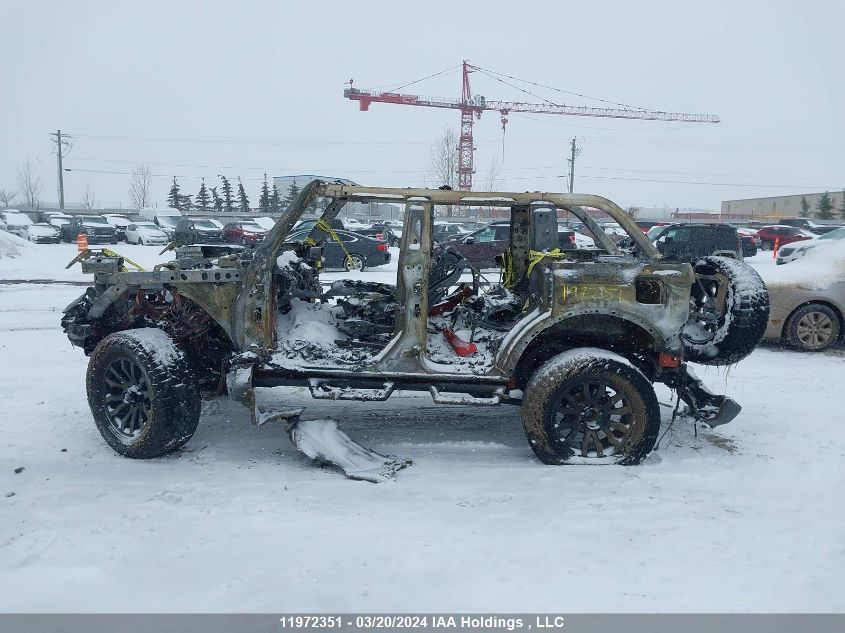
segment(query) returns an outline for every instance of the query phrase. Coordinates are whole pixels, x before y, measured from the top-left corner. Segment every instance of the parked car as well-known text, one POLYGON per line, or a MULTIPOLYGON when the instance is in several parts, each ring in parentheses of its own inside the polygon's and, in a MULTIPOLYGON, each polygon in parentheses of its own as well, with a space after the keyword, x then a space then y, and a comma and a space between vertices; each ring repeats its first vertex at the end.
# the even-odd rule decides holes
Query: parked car
POLYGON ((357 234, 366 235, 373 238, 387 241, 390 246, 398 246, 400 239, 400 234, 395 233, 392 227, 382 223, 375 223, 367 228, 354 230, 357 234))
POLYGON ((744 237, 750 237, 755 247, 755 250, 762 250, 762 241, 759 235, 758 229, 750 227, 741 227, 737 226, 737 231, 741 238, 744 237))
POLYGON ((169 243, 170 239, 166 233, 157 225, 152 222, 140 221, 129 224, 126 229, 126 243, 131 244, 154 245, 165 245, 169 243))
POLYGON ((164 208, 142 208, 139 213, 141 220, 152 222, 158 226, 172 240, 174 237, 176 225, 183 216, 181 212, 175 208, 168 207, 164 208))
POLYGON ((131 222, 127 217, 116 214, 103 214, 109 224, 115 227, 119 241, 126 241, 126 229, 131 222))
POLYGON ((5 230, 22 238, 25 228, 33 223, 30 217, 26 214, 16 209, 8 209, 0 213, 0 218, 5 226, 5 230))
POLYGON ((362 222, 355 218, 344 218, 342 221, 345 229, 356 232, 360 229, 364 229, 369 227, 369 225, 362 222))
MULTIPOLYGON (((313 229, 317 222, 316 217, 311 219, 308 219, 298 222, 294 228, 294 231, 305 230, 309 230, 313 229)), ((336 230, 344 230, 345 228, 343 222, 339 219, 336 218, 330 221, 330 226, 336 230)))
POLYGON ((117 244, 117 233, 115 228, 101 215, 83 215, 81 216, 74 216, 65 224, 60 227, 60 235, 61 241, 69 243, 75 242, 80 234, 85 234, 88 244, 103 243, 117 244))
POLYGON ((178 222, 175 228, 173 240, 179 245, 218 243, 224 242, 225 240, 223 231, 214 223, 206 219, 189 218, 183 217, 178 222))
MULTIPOLYGON (((510 221, 496 221, 467 235, 454 238, 443 243, 442 247, 448 247, 461 255, 471 264, 479 268, 491 268, 499 265, 497 258, 503 254, 510 244, 510 221)), ((578 234, 573 230, 558 224, 558 234, 557 247, 563 250, 574 250, 578 248, 578 234)), ((592 239, 581 235, 582 243, 584 248, 595 246, 592 239)))
POLYGON ((21 237, 35 243, 53 243, 57 244, 60 242, 59 231, 57 228, 48 223, 35 223, 26 226, 21 237))
POLYGON ((653 228, 657 226, 665 226, 671 223, 664 221, 636 221, 635 224, 640 227, 643 232, 647 233, 653 228))
POLYGON ((810 240, 806 240, 788 245, 779 249, 776 260, 776 264, 780 265, 788 263, 798 259, 805 255, 811 250, 817 247, 829 245, 834 241, 845 238, 845 226, 834 231, 826 233, 810 240))
POLYGON ((776 241, 780 247, 798 241, 813 239, 814 235, 802 229, 784 225, 768 225, 760 228, 758 234, 762 242, 762 246, 763 250, 773 250, 776 241))
POLYGON ((827 225, 819 224, 808 218, 783 218, 778 221, 778 224, 799 228, 816 235, 822 235, 840 228, 840 226, 834 225, 827 225))
POLYGON ((845 329, 843 318, 845 314, 845 240, 839 239, 822 248, 816 247, 803 257, 787 266, 766 270, 765 279, 770 299, 770 314, 764 338, 781 341, 801 351, 822 351, 840 343, 845 329))
POLYGON ((67 224, 71 220, 73 216, 67 214, 59 213, 52 214, 47 222, 51 225, 58 229, 60 229, 62 225, 67 224))
MULTIPOLYGON (((386 241, 340 229, 334 231, 342 241, 345 248, 349 253, 350 257, 348 262, 344 249, 329 235, 323 242, 324 267, 349 270, 363 270, 368 267, 384 265, 390 262, 391 256, 386 241)), ((292 243, 304 241, 311 231, 311 227, 304 229, 299 228, 288 237, 288 241, 292 243)))
POLYGON ((255 222, 249 221, 239 221, 226 224, 223 228, 223 234, 227 242, 245 245, 255 245, 261 242, 266 235, 267 231, 255 222))
POLYGON ((468 235, 473 231, 468 230, 459 224, 442 222, 441 223, 435 222, 433 230, 433 237, 436 242, 442 242, 453 239, 468 235))
POLYGON ((658 251, 666 257, 679 261, 694 262, 704 257, 713 255, 730 257, 739 260, 743 260, 743 245, 736 228, 731 225, 723 224, 692 223, 666 225, 658 230, 653 235, 650 230, 649 235, 658 251))

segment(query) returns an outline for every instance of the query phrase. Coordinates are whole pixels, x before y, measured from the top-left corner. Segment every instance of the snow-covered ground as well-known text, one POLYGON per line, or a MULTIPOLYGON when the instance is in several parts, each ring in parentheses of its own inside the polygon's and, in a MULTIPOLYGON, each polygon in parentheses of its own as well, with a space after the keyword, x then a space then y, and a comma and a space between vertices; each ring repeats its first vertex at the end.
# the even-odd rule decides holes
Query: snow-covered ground
MULTIPOLYGON (((664 406, 664 435, 657 451, 637 467, 544 466, 535 459, 523 435, 516 407, 482 408, 434 405, 427 395, 398 394, 385 403, 314 402, 302 388, 283 391, 286 404, 307 407, 304 418, 335 418, 352 437, 381 452, 414 459, 414 465, 382 485, 347 480, 335 470, 317 468, 292 448, 281 427, 253 429, 243 408, 225 401, 207 401, 198 431, 182 452, 164 459, 135 461, 119 457, 106 446, 93 425, 85 397, 85 356, 69 344, 58 325, 61 309, 82 291, 65 284, 0 284, 0 611, 309 611, 409 610, 630 612, 845 611, 845 508, 845 436, 842 432, 843 351, 807 355, 765 345, 730 371, 696 368, 709 385, 734 397, 745 409, 733 423, 710 432, 679 420, 670 428, 671 408, 664 406)), ((23 259, 0 259, 0 279, 85 279, 61 268, 75 255, 67 246, 42 245, 23 259)), ((156 247, 117 248, 143 265, 158 261, 156 247)), ((659 400, 671 406, 669 391, 659 388, 659 400)), ((387 270, 362 274, 381 281, 387 270)), ((755 266, 775 266, 758 255, 755 266)))

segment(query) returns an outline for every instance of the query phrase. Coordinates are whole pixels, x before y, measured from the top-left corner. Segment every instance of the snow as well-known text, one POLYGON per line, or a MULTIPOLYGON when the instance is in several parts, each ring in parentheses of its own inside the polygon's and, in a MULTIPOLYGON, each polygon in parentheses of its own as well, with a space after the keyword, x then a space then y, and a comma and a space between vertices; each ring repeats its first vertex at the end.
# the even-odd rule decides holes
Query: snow
MULTIPOLYGON (((79 262, 69 269, 64 268, 78 255, 77 245, 73 243, 35 245, 10 234, 0 231, 0 280, 50 280, 66 282, 91 282, 94 276, 83 274, 79 262), (22 249, 19 255, 10 258, 3 255, 5 251, 4 244, 11 243, 22 249)), ((163 246, 145 246, 120 243, 115 245, 110 244, 103 246, 121 254, 136 262, 146 269, 151 270, 155 264, 172 260, 175 256, 172 250, 160 255, 163 246)), ((101 248, 98 244, 91 248, 101 248)))
POLYGON ((845 278, 845 240, 832 240, 829 245, 818 246, 799 259, 781 266, 769 266, 757 267, 767 285, 791 285, 813 289, 821 289, 845 278))
MULTIPOLYGON (((59 326, 61 311, 82 289, 62 284, 0 284, 0 582, 0 610, 68 612, 490 611, 653 612, 839 612, 845 608, 842 586, 845 552, 842 540, 845 438, 841 431, 841 386, 845 380, 845 349, 810 355, 765 345, 730 370, 696 368, 710 388, 735 398, 744 408, 738 419, 716 430, 697 429, 685 418, 670 426, 672 403, 668 389, 658 387, 664 420, 659 448, 638 467, 543 466, 532 454, 521 428, 518 408, 433 405, 428 394, 399 393, 382 403, 312 400, 306 388, 275 388, 285 408, 305 407, 304 420, 335 419, 352 438, 383 454, 412 459, 415 464, 379 486, 348 480, 334 469, 319 468, 293 448, 279 425, 252 428, 247 409, 219 398, 205 403, 198 432, 182 451, 160 460, 129 460, 112 453, 95 429, 85 397, 85 355, 69 344, 59 326)), ((47 245, 32 248, 46 258, 23 256, 40 278, 73 258, 69 249, 47 245)), ((770 253, 751 262, 762 271, 774 267, 770 253)), ((23 258, 0 258, 0 279, 9 279, 6 266, 23 258)), ((387 272, 366 271, 361 278, 380 280, 387 272)), ((161 249, 135 246, 129 257, 161 249)))
POLYGON ((183 354, 175 345, 172 339, 160 329, 154 328, 138 328, 128 332, 121 332, 116 334, 117 337, 124 337, 132 341, 140 343, 151 355, 155 360, 163 365, 167 365, 179 359, 183 358, 183 354))
POLYGON ((12 264, 11 259, 26 259, 28 255, 31 257, 35 254, 36 248, 32 243, 8 232, 0 230, 0 276, 2 276, 2 272, 6 266, 10 267, 18 263, 12 264))

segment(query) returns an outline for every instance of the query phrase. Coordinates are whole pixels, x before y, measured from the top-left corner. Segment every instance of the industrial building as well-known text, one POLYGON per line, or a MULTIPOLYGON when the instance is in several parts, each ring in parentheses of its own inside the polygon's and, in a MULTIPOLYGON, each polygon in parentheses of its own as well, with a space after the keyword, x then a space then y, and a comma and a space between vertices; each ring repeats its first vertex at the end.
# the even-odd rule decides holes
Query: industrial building
MULTIPOLYGON (((783 217, 798 217, 802 215, 802 198, 806 200, 809 206, 809 212, 813 217, 818 211, 818 202, 825 192, 798 194, 760 198, 730 200, 721 202, 721 213, 723 217, 740 217, 752 220, 776 220, 783 217)), ((832 205, 832 212, 837 218, 841 217, 840 211, 843 207, 843 191, 827 192, 832 205)))

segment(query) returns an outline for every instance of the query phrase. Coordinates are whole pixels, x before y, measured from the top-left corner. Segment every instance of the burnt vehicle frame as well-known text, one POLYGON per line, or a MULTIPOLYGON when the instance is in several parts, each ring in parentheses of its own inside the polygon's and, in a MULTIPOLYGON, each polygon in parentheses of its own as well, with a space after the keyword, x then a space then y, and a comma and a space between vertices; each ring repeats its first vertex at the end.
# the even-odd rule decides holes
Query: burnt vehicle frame
MULTIPOLYGON (((699 276, 691 264, 665 260, 623 210, 603 197, 583 194, 462 192, 445 190, 371 188, 314 181, 304 188, 252 253, 235 247, 200 246, 177 249, 177 259, 151 271, 125 272, 121 258, 94 255, 82 261, 84 269, 95 274, 94 285, 64 311, 63 325, 72 343, 95 356, 114 334, 143 327, 163 329, 180 349, 200 391, 223 392, 247 404, 258 424, 289 416, 285 410, 257 404, 256 388, 305 385, 316 399, 384 401, 396 390, 428 391, 436 404, 522 405, 525 430, 534 451, 545 463, 562 463, 575 456, 605 457, 603 449, 612 451, 621 463, 635 463, 651 450, 661 421, 651 382, 663 382, 675 389, 693 415, 713 426, 732 420, 741 408, 730 398, 712 394, 686 365, 685 356, 711 364, 727 364, 747 355, 759 341, 768 313, 767 299, 751 307, 759 313, 737 350, 721 358, 713 333, 722 341, 730 324, 724 317, 733 294, 730 268, 717 261, 699 276), (406 206, 395 289, 365 289, 392 304, 382 348, 347 365, 273 361, 282 336, 276 327, 278 316, 292 301, 319 302, 327 299, 315 282, 321 251, 319 244, 331 238, 329 226, 348 202, 392 202, 406 206), (509 207, 512 230, 506 271, 512 308, 509 322, 492 343, 489 363, 472 367, 433 362, 429 352, 432 316, 455 283, 432 292, 434 208, 439 204, 509 207), (596 251, 561 251, 557 247, 557 210, 570 211, 592 231, 599 243, 596 251), (637 246, 637 255, 621 252, 586 210, 601 209, 621 226, 637 246), (286 241, 296 222, 319 197, 328 202, 319 222, 302 245, 286 241), (648 424, 637 430, 636 446, 628 452, 623 428, 633 406, 648 424), (690 342, 683 333, 691 321, 704 339, 690 342), (280 258, 297 262, 295 274, 279 265, 280 258), (551 437, 561 425, 567 428, 565 438, 551 437)), ((191 436, 182 430, 153 450, 129 456, 154 456, 176 449, 191 436)), ((478 291, 464 287, 451 309, 478 291)), ((96 394, 89 367, 89 401, 94 412, 96 394)))

